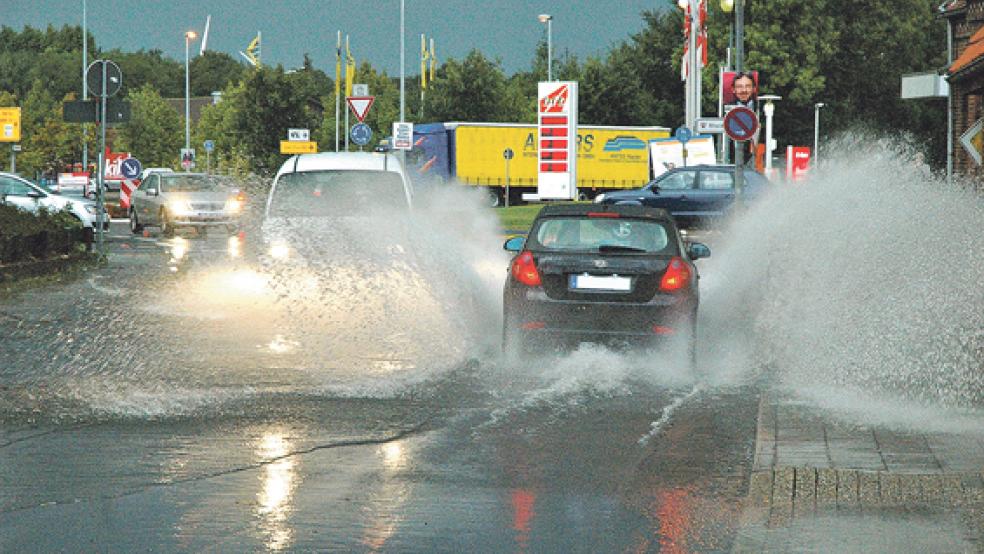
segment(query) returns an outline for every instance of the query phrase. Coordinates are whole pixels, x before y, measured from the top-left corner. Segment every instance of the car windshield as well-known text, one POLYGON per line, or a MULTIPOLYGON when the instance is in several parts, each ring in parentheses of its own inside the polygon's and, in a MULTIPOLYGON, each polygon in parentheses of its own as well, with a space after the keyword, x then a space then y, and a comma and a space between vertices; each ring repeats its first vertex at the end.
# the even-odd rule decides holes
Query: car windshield
POLYGON ((329 216, 360 215, 370 211, 391 209, 406 210, 408 205, 401 176, 397 173, 389 171, 361 170, 333 170, 290 173, 282 174, 273 191, 268 212, 273 216, 329 216))
POLYGON ((207 175, 186 175, 179 174, 175 175, 161 175, 161 188, 162 192, 219 192, 229 190, 215 178, 207 175))
POLYGON ((538 250, 569 251, 661 253, 671 247, 668 230, 660 222, 652 220, 620 218, 580 217, 555 217, 542 220, 536 228, 533 234, 538 250))

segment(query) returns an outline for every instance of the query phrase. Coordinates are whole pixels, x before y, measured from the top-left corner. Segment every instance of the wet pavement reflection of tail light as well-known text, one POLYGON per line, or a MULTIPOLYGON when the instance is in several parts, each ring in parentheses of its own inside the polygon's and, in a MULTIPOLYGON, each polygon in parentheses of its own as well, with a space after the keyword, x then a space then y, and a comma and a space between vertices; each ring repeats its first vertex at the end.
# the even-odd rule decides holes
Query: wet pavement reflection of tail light
POLYGON ((294 538, 294 531, 289 522, 289 518, 294 509, 293 500, 296 474, 294 457, 282 457, 290 453, 291 445, 282 432, 274 431, 264 435, 257 446, 257 457, 261 460, 274 460, 263 467, 261 478, 261 488, 257 495, 256 515, 260 520, 261 531, 266 537, 266 549, 273 551, 280 551, 290 547, 294 538))
POLYGON ((514 489, 511 494, 511 498, 513 513, 513 528, 516 532, 516 540, 518 551, 523 552, 528 551, 531 527, 532 521, 535 515, 535 508, 536 494, 528 489, 514 489))
POLYGON ((393 441, 379 445, 376 451, 382 462, 383 470, 378 486, 376 501, 367 513, 367 521, 362 542, 371 551, 381 551, 405 518, 402 508, 410 498, 410 488, 405 481, 395 475, 405 469, 410 458, 402 441, 393 441))

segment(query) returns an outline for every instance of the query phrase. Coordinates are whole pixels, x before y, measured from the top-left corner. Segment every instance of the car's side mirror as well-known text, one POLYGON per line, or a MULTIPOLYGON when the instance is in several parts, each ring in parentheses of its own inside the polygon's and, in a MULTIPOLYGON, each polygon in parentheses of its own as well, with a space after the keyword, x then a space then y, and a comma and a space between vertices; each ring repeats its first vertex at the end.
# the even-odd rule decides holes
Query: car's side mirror
POLYGON ((695 260, 703 258, 707 258, 711 256, 711 252, 708 246, 699 242, 694 242, 687 245, 687 252, 688 256, 691 260, 695 260))
POLYGON ((159 191, 155 188, 152 187, 147 189, 146 188, 145 192, 147 196, 157 196, 159 191))
POLYGON ((504 250, 512 252, 517 252, 521 251, 525 243, 526 237, 522 236, 514 236, 505 241, 503 246, 504 250))

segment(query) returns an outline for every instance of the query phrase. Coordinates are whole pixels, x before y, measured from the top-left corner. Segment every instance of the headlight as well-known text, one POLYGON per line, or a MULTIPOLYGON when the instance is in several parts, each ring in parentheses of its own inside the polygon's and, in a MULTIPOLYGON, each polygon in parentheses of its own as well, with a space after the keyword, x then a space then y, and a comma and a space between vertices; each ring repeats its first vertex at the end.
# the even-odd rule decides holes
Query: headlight
POLYGON ((241 256, 242 252, 242 243, 241 239, 237 236, 230 236, 228 239, 227 251, 230 257, 237 258, 241 256))
POLYGON ((236 214, 240 213, 243 207, 243 201, 237 198, 231 198, 226 201, 224 207, 224 211, 232 214, 236 214))
POLYGON ((84 207, 85 211, 92 215, 97 215, 98 213, 98 209, 96 205, 85 204, 84 207))
POLYGON ((191 211, 190 206, 185 202, 176 201, 168 202, 168 207, 172 214, 179 215, 188 215, 191 211))
POLYGON ((278 241, 271 244, 270 250, 270 254, 273 258, 282 260, 288 258, 290 254, 290 247, 286 242, 278 241))
POLYGON ((171 247, 171 256, 174 261, 178 261, 182 259, 187 253, 188 246, 186 240, 180 237, 178 237, 173 240, 171 247))
POLYGON ((603 202, 605 198, 605 194, 601 193, 596 196, 594 200, 595 203, 599 203, 603 202))

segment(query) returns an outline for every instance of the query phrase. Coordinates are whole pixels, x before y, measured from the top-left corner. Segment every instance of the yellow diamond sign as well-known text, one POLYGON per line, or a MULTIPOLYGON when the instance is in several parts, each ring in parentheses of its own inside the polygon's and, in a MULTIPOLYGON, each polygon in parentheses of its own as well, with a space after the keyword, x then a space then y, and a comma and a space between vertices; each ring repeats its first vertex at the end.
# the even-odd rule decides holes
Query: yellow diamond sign
POLYGON ((290 141, 282 140, 280 143, 280 154, 293 154, 318 153, 318 146, 316 141, 290 141))
POLYGON ((6 108, 0 108, 0 142, 20 142, 21 138, 21 107, 8 107, 6 108))

